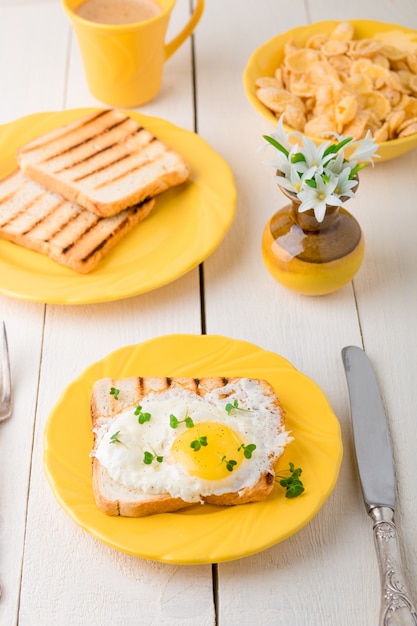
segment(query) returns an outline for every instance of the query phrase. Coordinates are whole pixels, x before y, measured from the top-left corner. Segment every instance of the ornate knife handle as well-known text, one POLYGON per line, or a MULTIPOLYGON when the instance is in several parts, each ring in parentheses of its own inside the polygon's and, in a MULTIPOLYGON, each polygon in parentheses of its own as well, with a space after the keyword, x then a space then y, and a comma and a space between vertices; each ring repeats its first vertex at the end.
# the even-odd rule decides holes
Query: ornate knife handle
POLYGON ((374 535, 382 587, 382 596, 379 626, 417 626, 417 613, 406 587, 405 579, 403 574, 396 527, 393 518, 393 509, 386 507, 374 507, 368 512, 374 523, 374 535))

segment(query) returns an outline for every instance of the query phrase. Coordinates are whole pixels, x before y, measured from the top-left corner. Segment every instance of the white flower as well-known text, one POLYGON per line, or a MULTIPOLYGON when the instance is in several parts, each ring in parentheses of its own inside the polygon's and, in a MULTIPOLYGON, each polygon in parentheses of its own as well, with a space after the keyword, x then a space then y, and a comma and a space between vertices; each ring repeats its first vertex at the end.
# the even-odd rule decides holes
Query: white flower
POLYGON ((343 203, 340 197, 334 194, 337 184, 337 178, 332 178, 329 182, 325 182, 320 175, 316 174, 315 179, 316 187, 305 185, 302 190, 298 195, 298 197, 302 202, 298 210, 302 212, 312 209, 318 222, 322 222, 326 212, 326 205, 339 206, 343 203))
MULTIPOLYGON (((345 159, 343 149, 335 154, 332 159, 333 160, 328 161, 325 168, 326 172, 331 172, 335 174, 339 174, 343 170, 345 159)), ((351 169, 349 166, 349 173, 351 169)))
POLYGON ((293 193, 298 194, 302 188, 304 184, 305 178, 305 174, 301 176, 294 164, 289 163, 287 171, 282 171, 280 172, 286 176, 278 175, 275 178, 278 184, 289 191, 293 193))
POLYGON ((293 145, 290 141, 290 134, 287 134, 283 127, 283 116, 281 116, 278 121, 277 126, 277 130, 271 133, 271 138, 272 136, 288 153, 292 149, 293 145))
POLYGON ((356 188, 358 184, 357 173, 364 167, 373 162, 378 146, 368 132, 364 139, 355 141, 352 137, 344 137, 335 133, 327 133, 333 136, 337 143, 326 141, 318 146, 309 138, 304 136, 297 132, 286 133, 283 127, 283 115, 278 122, 276 132, 264 137, 275 149, 275 160, 267 162, 278 170, 278 174, 275 179, 280 186, 297 196, 301 203, 298 210, 301 212, 313 209, 316 218, 320 223, 324 218, 326 211, 326 205, 333 206, 339 206, 348 198, 354 197, 356 188), (350 152, 350 156, 345 156, 345 148, 350 152), (299 141, 301 137, 301 146, 299 141))
POLYGON ((355 192, 352 190, 358 185, 358 181, 349 179, 350 173, 350 168, 344 168, 337 176, 337 183, 334 191, 338 196, 343 197, 347 197, 351 198, 355 196, 355 192))
POLYGON ((315 176, 315 173, 322 174, 325 166, 333 156, 324 154, 327 148, 331 145, 330 142, 325 142, 318 147, 315 144, 312 140, 307 137, 303 137, 302 144, 302 148, 297 151, 303 154, 304 160, 297 163, 299 170, 305 172, 309 169, 312 173, 311 176, 315 176))
POLYGON ((356 162, 369 161, 373 164, 373 158, 379 158, 379 155, 376 154, 378 146, 379 145, 375 144, 374 138, 370 137, 370 131, 368 131, 365 138, 354 143, 350 146, 355 146, 355 150, 347 157, 347 161, 358 163, 356 162))

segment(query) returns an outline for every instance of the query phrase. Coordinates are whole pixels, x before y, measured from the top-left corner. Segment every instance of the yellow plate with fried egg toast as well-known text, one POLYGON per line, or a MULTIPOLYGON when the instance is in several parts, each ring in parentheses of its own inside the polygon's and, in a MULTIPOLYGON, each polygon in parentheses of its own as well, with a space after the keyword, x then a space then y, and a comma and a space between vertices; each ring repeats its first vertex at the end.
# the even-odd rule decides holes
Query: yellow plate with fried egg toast
POLYGON ((99 540, 116 549, 136 556, 166 563, 189 564, 221 562, 248 556, 273 546, 301 529, 317 514, 336 484, 342 457, 341 427, 325 395, 315 383, 297 370, 285 358, 250 343, 215 335, 172 335, 160 337, 140 344, 122 348, 93 364, 68 386, 48 418, 44 438, 44 470, 56 499, 73 521, 99 540), (91 392, 96 381, 104 378, 121 379, 137 375, 144 376, 194 377, 199 378, 218 376, 264 379, 272 386, 286 412, 285 426, 294 439, 286 448, 276 467, 277 474, 285 473, 291 462, 303 470, 302 476, 305 492, 293 499, 285 498, 285 490, 277 482, 268 497, 263 501, 231 506, 197 503, 177 511, 136 518, 107 515, 99 510, 94 500, 92 485, 92 460, 90 455, 93 445, 90 411, 91 392))

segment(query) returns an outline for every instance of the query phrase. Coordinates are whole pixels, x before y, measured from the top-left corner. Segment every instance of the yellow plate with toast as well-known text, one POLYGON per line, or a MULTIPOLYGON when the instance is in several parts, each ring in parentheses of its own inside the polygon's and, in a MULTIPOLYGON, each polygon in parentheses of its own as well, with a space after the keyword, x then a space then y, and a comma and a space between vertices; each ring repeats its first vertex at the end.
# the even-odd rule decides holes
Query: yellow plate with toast
POLYGON ((157 338, 140 344, 122 348, 90 366, 68 386, 48 418, 44 438, 44 469, 56 499, 73 521, 96 538, 115 549, 137 556, 166 563, 191 564, 221 562, 248 556, 270 547, 297 532, 313 518, 331 493, 337 481, 342 455, 340 425, 326 397, 316 384, 293 367, 285 358, 247 342, 214 335, 171 335, 157 338), (179 511, 138 518, 111 517, 101 513, 94 502, 91 478, 91 460, 89 456, 93 443, 89 409, 91 388, 96 380, 105 377, 119 378, 137 376, 177 376, 186 377, 231 376, 263 378, 272 384, 286 412, 286 425, 294 438, 278 461, 277 474, 288 468, 290 462, 301 468, 305 492, 295 500, 286 498, 283 488, 277 484, 266 501, 231 507, 197 504, 179 511))
MULTIPOLYGON (((253 108, 276 127, 278 117, 257 98, 255 81, 262 77, 273 77, 276 69, 282 63, 284 56, 284 45, 293 38, 300 46, 304 46, 308 39, 323 34, 330 34, 341 22, 333 20, 319 22, 294 28, 278 35, 269 40, 253 52, 249 59, 243 74, 243 82, 246 95, 253 108)), ((345 20, 354 27, 354 39, 361 39, 374 38, 389 45, 401 45, 417 51, 417 31, 398 25, 369 20, 345 20)), ((397 157, 411 150, 417 146, 417 132, 409 136, 378 142, 379 146, 377 163, 397 157)), ((311 136, 313 140, 318 144, 323 142, 326 137, 311 136)), ((332 131, 338 131, 335 127, 332 131)))
MULTIPOLYGON (((153 290, 171 282, 191 270, 208 257, 222 241, 234 218, 236 203, 236 190, 232 173, 227 163, 197 134, 180 128, 164 120, 130 111, 126 113, 183 156, 190 166, 191 175, 188 181, 159 195, 151 215, 137 226, 88 274, 80 274, 53 261, 48 257, 0 238, 0 293, 30 301, 63 304, 80 304, 111 301, 133 296, 153 290)), ((2 148, 0 163, 0 178, 17 168, 16 151, 23 144, 43 134, 99 109, 75 109, 66 111, 33 114, 0 127, 0 141, 2 148)))

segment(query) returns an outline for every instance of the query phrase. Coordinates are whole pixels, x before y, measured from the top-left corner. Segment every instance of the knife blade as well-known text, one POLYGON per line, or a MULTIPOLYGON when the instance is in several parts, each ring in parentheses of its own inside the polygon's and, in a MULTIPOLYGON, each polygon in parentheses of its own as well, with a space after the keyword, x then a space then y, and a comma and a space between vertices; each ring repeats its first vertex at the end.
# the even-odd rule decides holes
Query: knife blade
POLYGON ((417 625, 417 613, 408 591, 401 561, 398 534, 394 519, 395 503, 395 477, 389 430, 383 403, 373 368, 365 352, 357 346, 348 346, 342 349, 342 358, 346 376, 350 402, 356 456, 363 497, 367 511, 373 522, 374 537, 378 560, 382 591, 381 595, 380 626, 402 626, 417 625))

